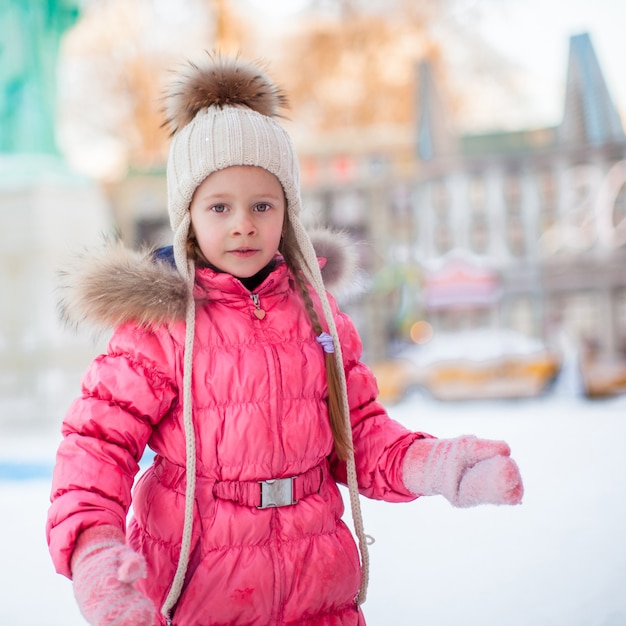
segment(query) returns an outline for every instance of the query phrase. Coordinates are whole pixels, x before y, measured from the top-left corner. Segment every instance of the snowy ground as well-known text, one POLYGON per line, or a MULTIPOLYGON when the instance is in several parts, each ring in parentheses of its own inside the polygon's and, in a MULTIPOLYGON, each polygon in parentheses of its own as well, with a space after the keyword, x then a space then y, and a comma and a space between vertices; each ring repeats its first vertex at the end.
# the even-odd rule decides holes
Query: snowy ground
MULTIPOLYGON (((364 609, 369 626, 623 626, 626 622, 626 477, 626 397, 594 403, 558 394, 536 401, 441 405, 417 397, 390 409, 391 415, 411 428, 444 437, 467 433, 508 440, 522 471, 526 490, 523 505, 513 508, 485 507, 467 510, 456 510, 440 498, 424 498, 408 505, 362 501, 366 532, 377 539, 371 550, 371 576, 369 596, 364 609)), ((55 435, 3 435, 0 440, 0 590, 0 623, 15 626, 70 626, 84 624, 74 604, 70 583, 54 573, 43 537, 51 466, 57 439, 55 435)))

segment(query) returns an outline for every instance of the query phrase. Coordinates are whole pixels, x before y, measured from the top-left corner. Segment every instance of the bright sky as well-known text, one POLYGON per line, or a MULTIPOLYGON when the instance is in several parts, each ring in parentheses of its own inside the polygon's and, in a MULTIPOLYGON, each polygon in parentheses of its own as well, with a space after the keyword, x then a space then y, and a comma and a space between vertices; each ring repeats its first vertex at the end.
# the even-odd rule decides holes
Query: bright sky
MULTIPOLYGON (((517 118, 531 126, 553 125, 561 120, 566 73, 569 36, 583 32, 589 32, 611 94, 626 125, 626 72, 623 67, 626 57, 626 0, 448 0, 457 19, 486 41, 504 57, 518 65, 523 73, 524 94, 524 112, 518 112, 517 118)), ((278 21, 295 13, 307 4, 307 0, 245 0, 267 16, 275 17, 278 21)), ((424 2, 439 2, 439 0, 417 0, 424 2)))
MULTIPOLYGON (((471 38, 456 36, 449 25, 455 20, 441 20, 447 26, 440 30, 438 41, 447 59, 454 59, 457 64, 456 78, 463 84, 452 85, 453 93, 464 95, 463 104, 455 122, 460 132, 484 132, 497 129, 536 128, 559 124, 562 114, 570 35, 589 32, 609 90, 626 127, 626 0, 405 0, 445 8, 471 38), (496 74, 490 56, 484 65, 467 72, 468 57, 477 58, 480 46, 475 44, 477 39, 484 42, 508 63, 507 69, 496 74)), ((85 142, 85 135, 79 125, 77 138, 68 136, 65 143, 82 146, 75 155, 76 167, 83 171, 87 162, 90 175, 112 175, 126 167, 119 158, 120 146, 100 136, 98 146, 91 138, 85 142), (83 155, 83 148, 86 144, 90 147, 83 155)), ((274 28, 289 27, 289 18, 297 14, 314 0, 229 0, 234 4, 258 11, 258 25, 271 39, 274 28)), ((177 8, 168 19, 166 33, 173 34, 189 17, 177 8)), ((173 5, 167 0, 153 0, 156 7, 171 13, 173 5)), ((366 0, 379 4, 390 0, 366 0)), ((206 0, 189 0, 190 5, 206 0)))
POLYGON ((548 123, 560 120, 566 73, 569 36, 583 32, 589 33, 611 94, 622 117, 626 122, 626 75, 623 62, 626 58, 626 0, 466 0, 468 18, 479 9, 482 16, 477 25, 484 38, 503 54, 527 70, 536 115, 548 123))

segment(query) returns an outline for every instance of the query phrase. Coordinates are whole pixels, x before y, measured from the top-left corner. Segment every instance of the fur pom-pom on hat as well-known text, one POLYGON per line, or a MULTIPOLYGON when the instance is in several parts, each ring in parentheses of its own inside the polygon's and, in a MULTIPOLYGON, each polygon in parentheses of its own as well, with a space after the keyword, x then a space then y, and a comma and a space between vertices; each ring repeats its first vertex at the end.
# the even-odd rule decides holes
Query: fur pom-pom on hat
POLYGON ((288 106, 287 97, 258 66, 237 58, 229 58, 218 55, 209 55, 209 59, 202 63, 190 62, 178 81, 172 85, 167 101, 167 122, 173 135, 193 120, 199 111, 215 105, 220 108, 231 106, 243 106, 269 117, 280 117, 279 110, 288 106))

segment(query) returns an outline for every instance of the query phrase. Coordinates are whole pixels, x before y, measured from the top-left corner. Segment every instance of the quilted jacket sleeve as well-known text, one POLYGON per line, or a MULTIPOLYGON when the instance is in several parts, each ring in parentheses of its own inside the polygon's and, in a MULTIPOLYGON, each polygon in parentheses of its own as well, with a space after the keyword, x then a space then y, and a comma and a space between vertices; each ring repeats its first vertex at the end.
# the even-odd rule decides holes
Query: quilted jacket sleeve
POLYGON ((57 571, 69 577, 71 573, 69 563, 77 536, 83 529, 100 524, 109 524, 124 530, 131 499, 131 490, 141 457, 152 432, 152 427, 166 415, 178 396, 173 374, 176 349, 170 335, 165 330, 157 333, 126 324, 115 331, 106 353, 96 358, 85 373, 82 383, 82 396, 74 401, 69 409, 62 426, 63 439, 57 452, 46 531, 50 551, 57 571))
MULTIPOLYGON (((416 439, 430 436, 423 433, 411 432, 399 423, 389 417, 384 407, 377 401, 378 389, 373 372, 361 361, 362 345, 361 340, 350 318, 346 314, 338 313, 336 319, 345 367, 357 474, 360 492, 367 497, 394 502, 412 501, 417 497, 406 489, 401 478, 402 461, 408 448, 416 439)), ((331 466, 334 476, 339 482, 346 483, 346 464, 332 455, 331 466)))

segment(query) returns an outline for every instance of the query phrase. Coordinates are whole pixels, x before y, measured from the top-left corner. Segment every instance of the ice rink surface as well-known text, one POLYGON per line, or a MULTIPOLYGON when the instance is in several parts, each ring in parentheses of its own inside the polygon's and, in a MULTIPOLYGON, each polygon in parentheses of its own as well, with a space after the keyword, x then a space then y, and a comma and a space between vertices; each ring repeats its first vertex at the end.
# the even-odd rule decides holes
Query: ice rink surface
MULTIPOLYGON (((626 459, 626 397, 594 402, 556 394, 538 400, 441 404, 417 396, 389 409, 391 416, 411 428, 445 438, 465 434, 508 440, 524 478, 526 492, 522 506, 454 509, 442 497, 424 498, 409 504, 391 504, 361 500, 366 532, 377 540, 370 548, 371 574, 368 599, 363 608, 369 626, 621 626, 626 624, 626 459)), ((72 626, 84 623, 74 603, 71 583, 54 572, 46 547, 44 532, 52 464, 59 437, 54 433, 12 433, 3 433, 0 442, 0 589, 0 623, 15 626, 72 626)))

